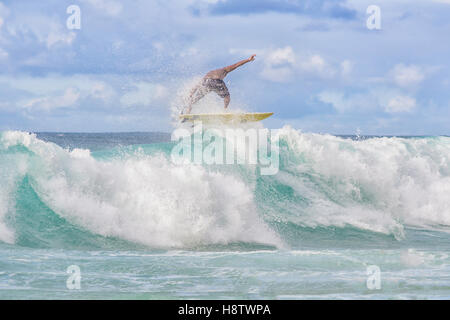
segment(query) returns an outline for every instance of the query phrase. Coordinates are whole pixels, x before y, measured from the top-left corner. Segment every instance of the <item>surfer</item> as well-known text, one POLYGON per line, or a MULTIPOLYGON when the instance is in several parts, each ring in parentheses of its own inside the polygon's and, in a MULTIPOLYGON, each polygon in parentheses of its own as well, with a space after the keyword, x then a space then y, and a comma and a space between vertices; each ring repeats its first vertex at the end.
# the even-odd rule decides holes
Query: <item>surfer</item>
POLYGON ((254 53, 250 58, 240 61, 232 65, 222 68, 210 71, 202 78, 201 82, 194 87, 191 91, 188 99, 188 103, 187 114, 191 112, 192 106, 207 94, 212 91, 216 92, 220 97, 224 99, 224 108, 226 109, 230 102, 230 95, 228 89, 225 84, 223 80, 227 75, 228 73, 245 64, 249 62, 254 60, 256 55, 254 53))

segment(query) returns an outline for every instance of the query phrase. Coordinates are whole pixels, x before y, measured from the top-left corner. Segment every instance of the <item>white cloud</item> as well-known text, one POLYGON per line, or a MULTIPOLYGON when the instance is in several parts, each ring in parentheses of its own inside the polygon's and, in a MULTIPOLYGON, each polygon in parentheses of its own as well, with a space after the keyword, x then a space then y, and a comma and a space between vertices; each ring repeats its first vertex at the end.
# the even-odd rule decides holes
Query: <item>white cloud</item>
MULTIPOLYGON (((262 77, 269 80, 279 82, 285 82, 291 80, 294 75, 299 73, 312 75, 321 78, 330 78, 334 76, 336 72, 325 60, 321 55, 317 54, 306 56, 302 58, 298 58, 291 47, 287 45, 287 47, 275 49, 264 54, 264 68, 261 73, 262 77)), ((350 62, 345 62, 343 67, 346 68, 345 72, 349 72, 351 68, 350 62)))
POLYGON ((260 74, 262 78, 272 81, 277 82, 284 82, 289 81, 292 77, 294 72, 295 56, 293 49, 289 46, 282 48, 280 48, 263 53, 263 59, 264 67, 260 74))
POLYGON ((290 46, 286 46, 288 47, 276 49, 268 53, 266 57, 265 58, 265 63, 273 67, 274 66, 278 66, 286 64, 290 64, 291 65, 295 63, 295 55, 293 50, 290 46))
POLYGON ((135 89, 131 91, 126 93, 121 97, 120 102, 126 106, 130 107, 133 106, 150 106, 153 102, 162 100, 167 96, 168 92, 167 88, 162 85, 145 82, 140 82, 135 84, 135 89))
MULTIPOLYGON (((5 17, 7 17, 8 16, 10 12, 9 9, 0 2, 0 32, 1 32, 3 27, 4 30, 5 22, 5 17)), ((0 42, 2 39, 2 34, 0 33, 0 42)))
POLYGON ((6 51, 0 47, 0 60, 2 60, 8 58, 9 55, 7 51, 6 51))
POLYGON ((258 60, 260 57, 264 57, 270 50, 255 49, 235 48, 230 48, 228 51, 229 53, 233 55, 237 55, 241 56, 241 55, 245 56, 249 56, 253 54, 256 54, 258 60))
POLYGON ((276 68, 270 67, 265 67, 261 72, 260 74, 262 78, 275 82, 286 82, 292 79, 293 73, 292 68, 286 67, 280 67, 276 68))
POLYGON ((113 16, 117 16, 122 10, 122 4, 116 1, 112 0, 82 0, 82 2, 88 3, 100 11, 105 13, 106 15, 113 16))
POLYGON ((0 2, 0 16, 4 17, 9 15, 10 11, 4 4, 0 2))
POLYGON ((58 43, 62 43, 67 45, 71 45, 74 39, 76 38, 76 34, 73 32, 62 32, 57 29, 53 29, 55 30, 50 31, 47 36, 45 41, 48 48, 50 48, 56 44, 58 43))
POLYGON ((307 71, 313 71, 322 72, 325 67, 325 60, 319 55, 314 55, 307 58, 309 59, 303 60, 300 64, 301 68, 307 71))
POLYGON ((402 64, 398 64, 391 70, 391 74, 395 83, 401 87, 405 87, 416 86, 424 80, 425 76, 424 71, 419 67, 414 65, 406 66, 402 64))
POLYGON ((165 47, 163 42, 159 41, 156 41, 152 43, 152 47, 156 49, 159 53, 160 52, 164 51, 165 47))
POLYGON ((322 91, 317 96, 318 100, 325 103, 331 104, 335 110, 341 113, 348 112, 361 112, 382 111, 390 113, 411 112, 416 106, 416 101, 414 98, 404 95, 397 90, 380 87, 368 91, 348 94, 338 91, 322 91))
MULTIPOLYGON (((287 82, 291 80, 296 76, 310 76, 325 79, 333 78, 337 74, 336 69, 319 54, 303 55, 297 55, 291 46, 287 46, 282 48, 258 50, 238 49, 234 48, 229 50, 230 54, 239 54, 244 55, 257 54, 257 58, 262 57, 264 66, 260 74, 264 79, 276 82, 287 82)), ((351 73, 353 66, 353 61, 345 60, 338 66, 342 76, 347 76, 351 73)))
POLYGON ((347 95, 342 92, 334 91, 323 91, 317 95, 318 99, 322 102, 331 104, 335 110, 341 113, 349 111, 360 110, 364 110, 375 109, 377 106, 377 101, 372 98, 372 93, 356 93, 351 95, 347 95))
MULTIPOLYGON (((11 94, 4 98, 8 101, 8 108, 23 109, 30 112, 37 110, 44 110, 49 111, 53 109, 72 107, 79 106, 81 101, 86 102, 89 107, 93 103, 96 105, 109 102, 117 95, 112 86, 101 80, 95 75, 84 75, 64 76, 51 74, 44 77, 18 76, 0 76, 0 85, 10 89, 11 94)), ((103 104, 109 107, 111 104, 103 104)))
POLYGON ((109 86, 102 82, 96 82, 94 83, 93 83, 89 93, 93 98, 102 99, 100 100, 106 101, 110 100, 114 95, 115 93, 113 89, 109 86))
POLYGON ((233 55, 245 56, 249 56, 256 53, 256 59, 259 63, 260 59, 264 65, 259 75, 264 79, 275 82, 286 82, 292 78, 294 69, 293 63, 295 62, 295 56, 293 50, 289 45, 288 47, 273 49, 255 49, 233 48, 229 48, 229 53, 233 55))
POLYGON ((7 85, 15 89, 26 91, 31 94, 40 96, 45 95, 51 95, 58 91, 61 92, 70 87, 75 88, 86 95, 97 92, 98 96, 100 90, 107 91, 111 94, 113 94, 113 89, 104 82, 97 79, 95 75, 80 75, 66 76, 51 74, 44 77, 20 76, 10 77, 12 76, 0 76, 0 85, 7 85))
POLYGON ((397 96, 389 100, 389 101, 385 109, 386 112, 390 113, 411 112, 416 106, 416 101, 415 99, 408 96, 397 96))
MULTIPOLYGON (((180 52, 180 57, 184 57, 195 56, 199 54, 200 52, 197 48, 193 47, 191 47, 187 49, 180 52)), ((158 47, 157 48, 155 44, 156 49, 160 52, 164 51, 163 50, 163 48, 158 47)))
POLYGON ((336 73, 334 69, 327 63, 323 57, 317 54, 314 54, 301 60, 299 64, 300 70, 307 73, 324 78, 332 78, 336 73))
MULTIPOLYGON (((5 35, 10 38, 8 44, 18 40, 16 38, 28 37, 32 36, 39 43, 45 44, 47 48, 51 48, 58 44, 70 46, 76 38, 76 33, 72 31, 67 30, 64 24, 61 23, 58 18, 45 16, 38 13, 34 14, 27 12, 23 13, 19 11, 13 19, 9 19, 7 24, 5 26, 5 35), (26 20, 26 24, 22 22, 26 20)), ((23 41, 21 38, 19 41, 23 41)))
POLYGON ((344 93, 340 92, 332 91, 323 91, 318 94, 317 97, 319 101, 330 104, 338 111, 342 112, 352 108, 351 106, 348 102, 344 97, 344 93))
POLYGON ((345 60, 341 62, 340 67, 341 71, 341 75, 345 77, 346 76, 347 76, 352 72, 353 68, 353 62, 352 62, 348 60, 345 60))
POLYGON ((24 103, 23 107, 30 109, 40 109, 49 110, 57 108, 61 108, 73 106, 78 100, 80 96, 79 91, 75 88, 67 88, 62 95, 52 96, 46 96, 32 99, 24 103))

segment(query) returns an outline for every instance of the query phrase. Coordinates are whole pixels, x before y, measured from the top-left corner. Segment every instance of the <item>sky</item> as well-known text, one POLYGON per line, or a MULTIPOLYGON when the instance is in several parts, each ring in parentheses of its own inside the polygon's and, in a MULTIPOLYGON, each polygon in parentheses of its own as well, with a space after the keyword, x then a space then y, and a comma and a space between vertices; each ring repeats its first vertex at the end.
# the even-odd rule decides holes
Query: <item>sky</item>
MULTIPOLYGON (((266 128, 278 128, 289 125, 304 132, 375 135, 450 135, 450 0, 175 0, 78 0, 14 1, 0 0, 0 130, 79 132, 156 131, 171 132, 173 111, 189 87, 207 71, 228 65, 257 54, 254 61, 230 73, 225 80, 231 94, 230 110, 244 110, 250 112, 275 112, 274 116, 264 121, 266 128), (366 12, 371 4, 379 7, 380 28, 368 28, 368 21, 373 22, 372 11, 366 12), (73 11, 67 9, 74 5, 80 9, 79 28, 74 28, 73 11)), ((207 98, 208 103, 221 105, 221 100, 212 93, 207 98)))

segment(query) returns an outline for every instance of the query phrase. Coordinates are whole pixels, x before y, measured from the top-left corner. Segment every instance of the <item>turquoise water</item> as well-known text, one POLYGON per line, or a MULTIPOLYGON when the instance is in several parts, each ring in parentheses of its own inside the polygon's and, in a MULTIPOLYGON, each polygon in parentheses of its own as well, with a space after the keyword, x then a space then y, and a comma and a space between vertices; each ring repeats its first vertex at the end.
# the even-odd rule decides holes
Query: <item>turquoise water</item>
POLYGON ((216 165, 174 164, 169 155, 174 145, 167 133, 73 134, 5 132, 0 135, 0 298, 5 299, 366 299, 449 299, 450 292, 450 137, 380 137, 358 138, 304 133, 285 126, 280 131, 280 166, 277 175, 261 175, 257 165, 216 165), (80 269, 80 288, 69 289, 67 268, 74 265, 80 269), (379 288, 367 284, 372 266, 379 268, 379 288))

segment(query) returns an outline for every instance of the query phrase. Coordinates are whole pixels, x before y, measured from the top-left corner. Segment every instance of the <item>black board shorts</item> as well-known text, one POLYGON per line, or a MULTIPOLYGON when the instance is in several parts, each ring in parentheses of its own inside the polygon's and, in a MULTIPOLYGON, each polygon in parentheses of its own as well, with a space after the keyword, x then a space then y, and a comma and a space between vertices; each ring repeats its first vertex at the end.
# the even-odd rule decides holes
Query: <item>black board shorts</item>
POLYGON ((228 89, 225 84, 223 80, 219 79, 204 78, 202 82, 202 86, 207 90, 207 92, 213 91, 217 93, 221 98, 224 98, 230 95, 228 89))

